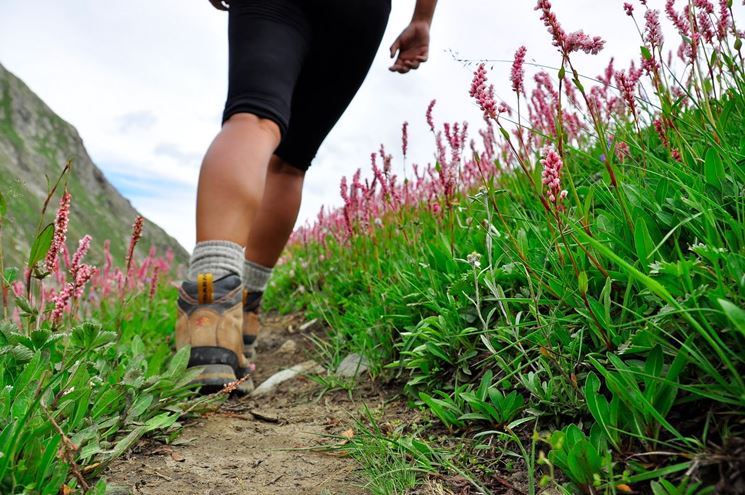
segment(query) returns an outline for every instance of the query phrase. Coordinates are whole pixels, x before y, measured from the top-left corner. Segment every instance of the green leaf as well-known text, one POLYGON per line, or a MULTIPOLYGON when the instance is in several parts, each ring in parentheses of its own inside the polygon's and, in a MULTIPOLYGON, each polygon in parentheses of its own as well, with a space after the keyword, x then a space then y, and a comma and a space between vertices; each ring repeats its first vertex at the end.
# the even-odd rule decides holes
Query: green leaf
POLYGON ((154 398, 152 394, 146 394, 137 398, 137 399, 129 410, 128 413, 128 419, 129 421, 137 419, 140 416, 148 409, 153 402, 154 398))
POLYGON ((123 393, 118 390, 113 388, 109 388, 99 396, 91 412, 91 417, 95 420, 105 413, 110 410, 114 411, 118 409, 119 403, 123 397, 123 393))
POLYGON ((52 438, 47 440, 44 453, 37 467, 37 472, 39 477, 39 481, 43 482, 47 477, 50 467, 52 467, 57 455, 59 445, 61 441, 61 435, 54 435, 52 438))
POLYGON ((136 428, 123 438, 117 442, 113 450, 107 453, 112 459, 120 456, 129 449, 148 431, 145 425, 136 428))
POLYGON ((54 236, 54 224, 50 223, 38 234, 32 246, 28 261, 28 266, 32 267, 44 258, 49 250, 54 236))
POLYGON ((176 354, 172 357, 167 370, 165 374, 167 376, 175 377, 180 375, 187 369, 187 365, 189 360, 190 352, 189 346, 184 346, 176 352, 176 354))
POLYGON ((723 299, 719 299, 717 300, 726 316, 732 324, 734 328, 744 336, 745 336, 745 310, 739 307, 727 300, 723 299))
POLYGON ((636 252, 642 267, 646 269, 649 263, 651 254, 655 247, 654 243, 649 233, 646 223, 643 218, 638 218, 635 220, 634 239, 636 252))
POLYGON ((646 60, 650 60, 652 59, 652 55, 649 49, 645 46, 641 46, 641 51, 642 57, 646 60))
POLYGON ((20 297, 15 299, 16 304, 24 313, 29 314, 33 314, 35 313, 35 309, 31 307, 30 303, 27 299, 23 297, 20 297))
POLYGON ((722 181, 726 178, 725 169, 718 151, 714 148, 710 148, 706 154, 704 168, 706 183, 717 188, 721 188, 722 181))
POLYGON ((0 191, 0 221, 4 218, 7 212, 7 204, 3 194, 0 191))
POLYGON ((601 383, 595 372, 590 372, 587 377, 584 389, 585 400, 590 413, 600 426, 604 432, 606 437, 616 450, 619 448, 618 443, 618 426, 612 415, 611 407, 605 397, 599 393, 601 383))
POLYGON ((588 276, 586 272, 584 271, 580 271, 578 279, 578 283, 579 289, 582 294, 586 294, 588 290, 588 276))
POLYGON ((585 485, 592 483, 594 474, 600 472, 601 460, 594 448, 588 441, 583 439, 570 447, 567 459, 569 469, 569 473, 574 480, 579 483, 585 485))
POLYGON ((7 267, 3 273, 3 277, 6 284, 10 284, 14 282, 18 279, 18 275, 19 271, 18 268, 14 267, 7 267))
POLYGON ((162 413, 148 420, 145 424, 146 431, 152 431, 158 429, 164 429, 168 428, 174 424, 177 420, 179 416, 178 414, 168 413, 162 413))

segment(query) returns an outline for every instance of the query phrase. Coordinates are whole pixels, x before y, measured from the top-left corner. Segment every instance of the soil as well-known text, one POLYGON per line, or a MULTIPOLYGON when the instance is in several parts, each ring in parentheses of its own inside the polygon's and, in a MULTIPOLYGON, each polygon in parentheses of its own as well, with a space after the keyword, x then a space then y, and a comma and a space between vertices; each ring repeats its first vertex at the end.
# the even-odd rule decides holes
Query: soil
MULTIPOLYGON (((356 495, 367 494, 356 463, 351 459, 334 454, 324 447, 339 442, 338 436, 349 429, 362 406, 377 407, 385 400, 385 394, 361 377, 363 384, 356 389, 353 399, 341 391, 320 397, 320 385, 301 377, 284 383, 271 395, 256 399, 248 397, 229 399, 218 411, 199 418, 186 427, 176 445, 165 445, 149 440, 144 441, 126 457, 114 462, 104 475, 110 484, 122 488, 123 493, 151 495, 202 494, 227 495, 231 494, 314 495, 356 495)), ((276 372, 312 358, 309 335, 323 333, 318 325, 304 325, 301 317, 268 315, 258 342, 257 369, 253 377, 256 386, 276 372), (297 345, 283 345, 289 340, 297 345)))

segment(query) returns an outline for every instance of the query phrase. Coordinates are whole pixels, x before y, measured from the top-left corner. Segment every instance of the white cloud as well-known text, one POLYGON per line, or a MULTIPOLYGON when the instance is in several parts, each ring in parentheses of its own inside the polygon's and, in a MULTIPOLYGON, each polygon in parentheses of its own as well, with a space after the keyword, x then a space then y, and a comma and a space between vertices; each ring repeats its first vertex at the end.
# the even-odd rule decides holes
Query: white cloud
MULTIPOLYGON (((193 243, 194 189, 196 182, 201 157, 219 127, 227 76, 226 15, 213 9, 207 0, 129 0, 125 2, 104 2, 100 0, 3 0, 0 4, 0 61, 30 85, 55 111, 78 128, 93 159, 126 190, 127 180, 151 181, 158 185, 149 196, 145 189, 130 197, 134 205, 190 248, 193 243), (168 192, 165 183, 175 183, 175 192, 168 192)), ((534 7, 535 1, 472 0, 440 1, 433 28, 431 60, 418 71, 404 76, 388 73, 388 47, 409 20, 414 0, 394 0, 390 24, 367 81, 320 151, 308 175, 300 221, 314 217, 322 204, 337 204, 339 177, 369 166, 369 155, 382 144, 399 157, 401 122, 410 121, 410 162, 426 163, 432 159, 432 138, 423 120, 428 101, 437 98, 436 118, 440 121, 470 120, 474 136, 481 117, 467 95, 472 69, 455 58, 493 60, 491 77, 500 95, 511 102, 508 79, 510 62, 518 45, 528 46, 528 60, 554 67, 559 61, 534 7)), ((597 76, 613 54, 622 65, 639 56, 639 40, 634 25, 623 13, 622 0, 554 0, 554 9, 567 30, 582 29, 607 39, 606 50, 596 57, 581 55, 576 58, 579 70, 587 76, 597 76)), ((743 7, 735 1, 736 16, 742 24, 743 7)), ((649 3, 661 8, 662 0, 654 0, 649 3)))

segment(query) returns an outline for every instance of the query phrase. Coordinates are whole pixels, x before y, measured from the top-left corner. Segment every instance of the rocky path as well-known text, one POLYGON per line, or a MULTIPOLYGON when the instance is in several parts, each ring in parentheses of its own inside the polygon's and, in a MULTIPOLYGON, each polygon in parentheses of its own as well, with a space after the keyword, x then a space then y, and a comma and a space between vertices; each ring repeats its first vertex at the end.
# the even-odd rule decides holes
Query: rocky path
MULTIPOLYGON (((258 398, 249 397, 230 400, 217 412, 192 422, 183 432, 176 445, 169 446, 149 441, 144 442, 131 454, 113 464, 105 475, 110 484, 120 486, 123 493, 152 495, 203 494, 342 495, 367 494, 353 460, 330 453, 321 447, 337 441, 332 437, 349 429, 363 403, 375 408, 383 399, 382 395, 363 386, 358 394, 363 398, 353 400, 343 393, 335 393, 319 399, 319 385, 301 377, 283 383, 274 392, 258 398)), ((296 317, 267 317, 266 330, 260 338, 255 381, 257 385, 279 371, 308 360, 311 346, 307 336, 315 330, 312 325, 305 325, 296 317)))

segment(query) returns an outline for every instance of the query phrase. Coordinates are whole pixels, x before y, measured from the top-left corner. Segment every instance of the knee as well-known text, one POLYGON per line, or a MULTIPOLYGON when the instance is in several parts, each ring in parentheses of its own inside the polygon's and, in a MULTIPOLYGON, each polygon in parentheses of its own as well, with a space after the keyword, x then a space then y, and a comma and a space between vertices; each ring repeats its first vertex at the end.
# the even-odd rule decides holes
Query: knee
POLYGON ((278 142, 281 137, 281 132, 277 123, 270 119, 262 117, 249 113, 236 113, 231 116, 225 121, 224 126, 233 127, 250 132, 259 132, 268 134, 278 142))

